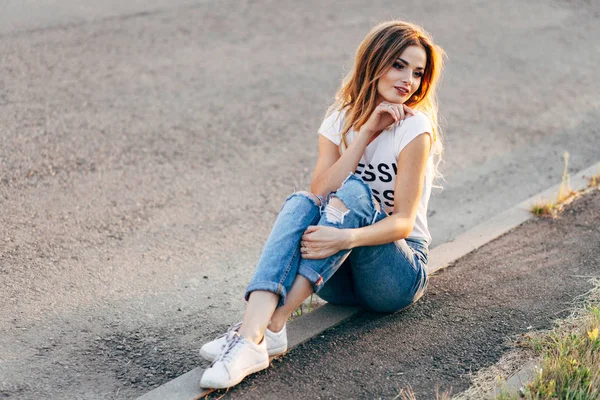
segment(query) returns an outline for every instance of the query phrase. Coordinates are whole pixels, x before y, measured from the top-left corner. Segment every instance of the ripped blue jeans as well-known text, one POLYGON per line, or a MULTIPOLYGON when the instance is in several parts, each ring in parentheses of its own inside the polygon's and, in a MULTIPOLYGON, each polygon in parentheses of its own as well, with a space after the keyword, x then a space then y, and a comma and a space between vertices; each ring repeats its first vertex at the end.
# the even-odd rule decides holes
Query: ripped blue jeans
POLYGON ((358 247, 341 251, 327 258, 317 260, 301 258, 300 240, 308 226, 315 225, 330 226, 342 229, 369 226, 389 216, 377 207, 370 188, 361 178, 351 174, 337 191, 330 194, 328 200, 334 197, 339 199, 349 211, 342 211, 329 204, 318 205, 312 197, 301 193, 293 193, 285 202, 276 220, 250 283, 246 290, 245 299, 255 290, 269 291, 280 295, 278 307, 283 305, 297 275, 301 275, 310 281, 319 297, 333 304, 356 306, 379 312, 394 312, 406 307, 420 298, 427 284, 426 266, 428 249, 426 241, 408 238, 382 245, 358 247))

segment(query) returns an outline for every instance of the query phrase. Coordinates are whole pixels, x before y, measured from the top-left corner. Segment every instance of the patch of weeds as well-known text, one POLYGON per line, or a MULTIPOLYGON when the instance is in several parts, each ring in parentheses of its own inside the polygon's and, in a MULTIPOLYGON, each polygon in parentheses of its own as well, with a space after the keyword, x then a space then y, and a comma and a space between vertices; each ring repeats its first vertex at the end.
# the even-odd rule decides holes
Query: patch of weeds
POLYGON ((588 183, 588 187, 590 188, 597 187, 600 189, 600 164, 598 167, 598 173, 590 178, 588 183))
MULTIPOLYGON (((507 353, 503 354, 496 364, 479 369, 474 376, 471 377, 471 386, 466 390, 452 397, 453 400, 467 400, 498 399, 507 400, 512 398, 506 386, 507 380, 511 378, 514 374, 537 357, 533 351, 521 345, 520 339, 516 343, 512 341, 504 343, 509 347, 514 347, 507 353)), ((523 333, 521 337, 526 336, 523 333)))
POLYGON ((556 204, 551 202, 552 201, 549 201, 545 203, 539 203, 534 205, 531 210, 532 213, 538 216, 554 216, 558 213, 556 204))
POLYGON ((575 317, 565 320, 550 332, 529 334, 524 345, 534 351, 540 357, 541 361, 532 381, 525 386, 520 396, 505 394, 500 395, 497 399, 506 400, 511 400, 523 398, 539 400, 562 399, 590 400, 600 398, 600 286, 596 280, 596 286, 592 291, 592 300, 586 307, 579 311, 575 317))
POLYGON ((553 399, 585 400, 600 399, 600 277, 595 277, 590 280, 593 289, 575 298, 569 317, 555 321, 554 329, 521 334, 513 344, 517 348, 509 354, 509 362, 503 358, 499 364, 510 364, 506 369, 503 365, 492 366, 486 376, 478 376, 470 389, 455 396, 456 400, 476 400, 485 399, 506 400, 546 400, 553 399), (505 386, 506 380, 535 360, 539 366, 533 373, 530 381, 516 393, 505 386))
POLYGON ((303 315, 309 313, 320 306, 321 304, 317 301, 316 300, 313 304, 313 300, 314 292, 310 297, 301 304, 292 314, 289 319, 289 321, 290 321, 303 315))
MULTIPOLYGON (((400 390, 399 394, 393 400, 401 399, 399 400, 417 400, 416 396, 411 386, 407 387, 409 388, 404 388, 400 390)), ((451 400, 451 389, 447 390, 440 394, 438 386, 436 389, 435 400, 451 400)))
POLYGON ((527 385, 525 396, 534 399, 579 399, 583 400, 600 398, 600 340, 599 336, 600 324, 600 308, 593 306, 588 309, 588 315, 583 324, 567 332, 553 332, 545 337, 533 339, 532 344, 537 351, 538 348, 543 357, 542 362, 533 382, 527 385))
MULTIPOLYGON (((303 307, 304 303, 302 303, 294 312, 294 314, 298 317, 303 315, 303 307)), ((313 295, 311 295, 309 305, 310 303, 309 310, 306 312, 310 312, 311 309, 312 311, 312 303, 313 295)))
POLYGON ((558 193, 557 198, 555 202, 549 201, 542 203, 536 203, 531 208, 532 213, 538 216, 548 216, 553 218, 557 216, 566 204, 567 204, 584 192, 582 191, 576 192, 571 189, 570 176, 568 169, 569 153, 565 152, 563 155, 564 164, 564 168, 558 193))
POLYGON ((493 399, 496 400, 511 400, 515 399, 515 396, 510 394, 506 389, 504 389, 493 399))

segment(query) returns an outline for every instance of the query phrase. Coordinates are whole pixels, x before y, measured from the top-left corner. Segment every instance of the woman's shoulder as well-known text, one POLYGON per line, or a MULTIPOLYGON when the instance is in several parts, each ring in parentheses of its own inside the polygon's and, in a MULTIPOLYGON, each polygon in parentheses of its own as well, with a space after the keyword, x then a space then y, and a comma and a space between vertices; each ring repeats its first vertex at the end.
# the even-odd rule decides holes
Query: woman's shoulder
POLYGON ((347 109, 338 110, 340 109, 333 109, 335 110, 330 110, 326 115, 323 122, 328 122, 330 125, 339 124, 343 125, 344 120, 347 109))
POLYGON ((328 113, 324 119, 318 131, 318 133, 324 136, 336 144, 339 145, 341 141, 341 134, 344 124, 344 119, 346 111, 345 109, 343 110, 336 109, 328 113))
POLYGON ((414 116, 407 117, 401 127, 408 131, 411 131, 417 134, 425 132, 431 133, 432 127, 431 119, 425 113, 421 111, 417 111, 414 116))
POLYGON ((395 133, 395 146, 396 154, 399 154, 405 146, 418 136, 426 132, 430 137, 433 143, 434 139, 433 134, 433 126, 429 117, 424 113, 419 110, 416 114, 405 119, 395 133))

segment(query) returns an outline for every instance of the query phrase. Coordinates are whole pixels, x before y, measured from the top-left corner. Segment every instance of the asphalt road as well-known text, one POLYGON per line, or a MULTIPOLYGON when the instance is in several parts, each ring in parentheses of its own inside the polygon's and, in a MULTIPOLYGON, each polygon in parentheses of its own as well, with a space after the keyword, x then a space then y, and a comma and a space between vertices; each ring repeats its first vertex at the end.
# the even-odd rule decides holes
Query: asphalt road
POLYGON ((0 7, 0 294, 0 394, 32 399, 42 393, 49 398, 129 398, 186 371, 201 343, 240 317, 243 307, 242 293, 280 206, 292 189, 308 189, 316 154, 316 131, 360 40, 375 22, 398 16, 422 24, 449 53, 440 99, 446 144, 443 190, 432 195, 429 223, 435 244, 445 241, 561 180, 563 152, 569 151, 572 172, 597 162, 600 151, 600 83, 596 77, 600 58, 600 5, 592 0, 414 2, 408 6, 392 1, 359 2, 281 1, 183 1, 118 2, 9 0, 0 7), (130 369, 135 366, 151 375, 139 376, 130 369), (139 345, 123 344, 134 337, 139 345))

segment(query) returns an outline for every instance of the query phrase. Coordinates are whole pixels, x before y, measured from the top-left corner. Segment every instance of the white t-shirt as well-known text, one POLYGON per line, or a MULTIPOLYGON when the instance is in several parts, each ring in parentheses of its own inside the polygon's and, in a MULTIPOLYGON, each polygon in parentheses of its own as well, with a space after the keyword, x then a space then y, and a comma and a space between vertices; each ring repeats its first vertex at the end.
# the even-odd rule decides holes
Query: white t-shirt
MULTIPOLYGON (((389 129, 385 130, 368 145, 358 164, 355 174, 361 177, 371 188, 374 196, 378 199, 388 214, 393 211, 394 203, 394 191, 397 172, 397 163, 398 157, 403 148, 415 138, 423 133, 429 134, 433 142, 432 126, 428 117, 423 112, 417 112, 416 116, 407 117, 399 127, 394 125, 389 129)), ((431 238, 427 224, 427 209, 430 196, 434 172, 433 150, 430 150, 424 180, 424 184, 417 212, 413 231, 409 234, 409 238, 425 239, 430 244, 431 238)), ((335 111, 325 118, 318 132, 335 144, 339 146, 341 142, 341 134, 344 123, 343 119, 345 114, 345 110, 341 112, 335 111)), ((351 128, 346 137, 346 141, 349 146, 358 133, 351 128)))

